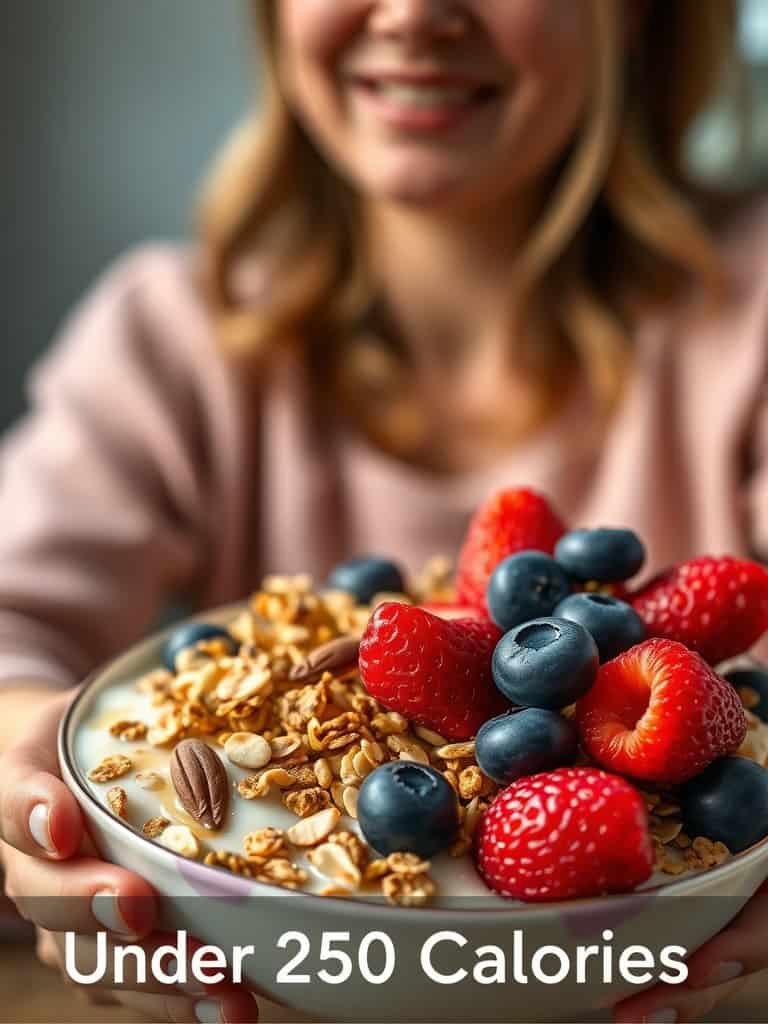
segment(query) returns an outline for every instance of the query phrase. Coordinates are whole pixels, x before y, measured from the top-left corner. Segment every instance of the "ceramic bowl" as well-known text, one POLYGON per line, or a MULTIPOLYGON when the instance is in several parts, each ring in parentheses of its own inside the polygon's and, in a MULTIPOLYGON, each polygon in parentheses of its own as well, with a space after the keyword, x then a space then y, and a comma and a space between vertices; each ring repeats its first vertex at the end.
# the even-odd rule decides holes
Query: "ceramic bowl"
MULTIPOLYGON (((143 837, 113 815, 94 797, 73 757, 73 739, 100 690, 157 667, 166 633, 160 633, 135 646, 93 675, 80 691, 61 722, 59 753, 63 777, 79 802, 103 857, 146 878, 160 896, 163 929, 183 930, 230 953, 235 946, 255 947, 243 960, 244 977, 270 997, 306 1014, 338 1020, 373 1021, 512 1021, 581 1020, 597 1007, 609 1005, 643 987, 623 981, 616 969, 619 952, 632 944, 646 946, 659 962, 660 949, 673 943, 692 953, 730 921, 768 877, 768 839, 718 867, 631 894, 548 904, 450 908, 404 908, 277 889, 186 859, 143 837), (577 948, 592 945, 615 950, 613 980, 609 983, 579 983, 575 970, 577 948), (534 951, 555 944, 569 956, 573 970, 555 985, 535 980, 529 969, 534 951), (472 973, 479 959, 488 960, 488 949, 478 957, 475 950, 493 945, 505 952, 506 976, 492 970, 481 983, 472 973), (422 961, 425 944, 435 942, 429 962, 444 978, 456 973, 459 980, 439 981, 431 979, 422 961), (349 969, 349 976, 342 985, 323 978, 349 969), (392 975, 386 978, 386 947, 392 943, 392 975)), ((541 961, 547 974, 556 975, 559 962, 551 956, 541 961)), ((226 609, 205 618, 226 622, 237 609, 226 609)))

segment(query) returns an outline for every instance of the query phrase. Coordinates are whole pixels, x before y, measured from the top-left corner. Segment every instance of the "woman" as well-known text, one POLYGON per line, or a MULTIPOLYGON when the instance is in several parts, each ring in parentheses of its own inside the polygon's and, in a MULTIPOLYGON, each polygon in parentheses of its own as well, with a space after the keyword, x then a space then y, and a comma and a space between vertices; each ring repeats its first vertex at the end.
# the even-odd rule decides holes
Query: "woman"
MULTIPOLYGON (((9 745, 0 773, 0 802, 7 888, 41 929, 41 956, 58 963, 62 928, 76 929, 86 958, 97 927, 152 936, 154 905, 144 881, 92 858, 74 800, 57 777, 53 733, 68 695, 51 694, 139 635, 168 594, 184 590, 205 607, 244 595, 266 570, 325 572, 338 556, 366 549, 391 552, 412 569, 434 551, 455 551, 471 509, 493 488, 521 481, 544 490, 572 523, 610 522, 635 527, 650 546, 650 570, 699 552, 765 550, 765 296, 760 274, 768 244, 767 210, 757 207, 709 232, 683 170, 680 143, 710 93, 732 40, 730 5, 602 0, 283 0, 257 5, 269 61, 264 112, 246 123, 217 168, 206 196, 200 248, 192 254, 154 248, 132 255, 103 281, 36 378, 36 408, 6 444, 1 500, 6 526, 0 546, 0 719, 10 738, 28 727, 24 741, 9 745), (76 919, 64 921, 28 897, 62 890, 85 897, 76 919)), ((766 967, 768 896, 757 896, 736 922, 691 959, 691 988, 653 989, 616 1008, 616 1020, 695 1020, 731 992, 733 977, 766 967)), ((107 996, 162 1020, 251 1019, 244 993, 226 987, 203 997, 122 989, 107 996)))

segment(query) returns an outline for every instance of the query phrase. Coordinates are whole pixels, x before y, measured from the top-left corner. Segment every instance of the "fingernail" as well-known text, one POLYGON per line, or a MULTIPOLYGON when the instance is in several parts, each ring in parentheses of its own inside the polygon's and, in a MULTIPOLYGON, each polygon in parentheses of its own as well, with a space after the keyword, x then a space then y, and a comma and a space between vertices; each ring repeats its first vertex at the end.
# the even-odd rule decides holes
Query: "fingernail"
POLYGON ((194 1007, 196 1017, 200 1024, 220 1024, 222 1019, 221 1012, 221 1003, 215 1000, 206 999, 197 1002, 194 1007))
POLYGON ((744 966, 741 962, 735 961, 728 961, 719 964, 706 979, 703 985, 706 987, 714 986, 725 983, 741 976, 744 971, 744 966))
POLYGON ((676 1010, 672 1008, 664 1008, 656 1011, 646 1018, 648 1024, 675 1024, 678 1020, 678 1014, 676 1010))
POLYGON ((28 824, 30 833, 37 844, 48 853, 56 853, 56 849, 51 838, 49 828, 49 810, 46 804, 41 803, 34 806, 30 812, 28 824))
POLYGON ((120 912, 117 895, 108 889, 95 893, 91 902, 91 909, 95 919, 108 930, 124 938, 137 938, 136 934, 131 930, 120 912))

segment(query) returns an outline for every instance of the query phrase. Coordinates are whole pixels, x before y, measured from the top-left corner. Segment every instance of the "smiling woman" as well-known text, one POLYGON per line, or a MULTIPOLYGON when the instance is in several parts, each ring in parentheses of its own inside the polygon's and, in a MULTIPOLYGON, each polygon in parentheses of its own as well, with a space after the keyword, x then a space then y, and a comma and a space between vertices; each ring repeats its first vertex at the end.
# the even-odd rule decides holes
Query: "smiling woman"
MULTIPOLYGON (((465 458, 475 466, 484 448, 515 443, 550 419, 579 368, 603 415, 617 406, 631 365, 630 335, 638 313, 667 296, 692 273, 714 294, 722 282, 718 256, 692 205, 675 189, 686 181, 681 144, 691 120, 710 95, 731 42, 730 5, 589 3, 563 5, 552 0, 478 0, 472 3, 267 2, 255 3, 266 45, 268 96, 262 117, 246 122, 210 182, 202 225, 212 260, 211 294, 223 336, 236 350, 259 351, 287 337, 322 336, 324 372, 353 419, 378 444, 403 458, 438 466, 458 457, 469 434, 480 436, 465 458), (237 296, 235 267, 260 239, 274 238, 276 228, 281 241, 270 257, 279 286, 255 314, 237 296), (466 325, 470 294, 486 311, 482 321, 507 324, 504 348, 473 374, 466 325), (419 295, 435 291, 445 306, 444 272, 460 287, 455 305, 439 320, 414 313, 412 263, 418 263, 419 295), (431 418, 456 425, 449 442, 425 423, 423 387, 430 387, 431 418), (434 368, 451 360, 461 365, 462 387, 434 368), (408 346, 413 334, 440 339, 438 354, 428 360, 429 342, 408 346), (368 345, 371 309, 375 332, 390 344, 368 345), (424 269, 439 263, 445 269, 433 279, 424 269), (474 250, 469 266, 458 254, 474 250), (514 352, 515 374, 505 363, 514 352)), ((474 352, 487 329, 472 331, 474 352)))
MULTIPOLYGON (((243 598, 268 572, 326 579, 333 564, 386 566, 395 558, 406 583, 435 552, 456 553, 470 512, 491 493, 511 490, 518 538, 542 526, 534 491, 549 493, 563 520, 575 527, 627 525, 646 542, 648 574, 706 551, 768 552, 768 285, 768 207, 763 201, 725 210, 692 187, 682 144, 720 77, 733 42, 733 3, 684 0, 262 0, 253 3, 264 57, 264 103, 252 111, 214 170, 203 200, 198 245, 143 247, 109 272, 67 325, 63 339, 33 377, 33 410, 0 452, 0 723, 8 748, 0 768, 0 845, 9 890, 42 931, 41 950, 52 964, 60 960, 62 926, 78 932, 77 951, 92 952, 99 923, 156 942, 154 898, 146 880, 83 851, 83 821, 58 773, 53 738, 65 701, 50 697, 135 641, 172 596, 207 609, 243 598), (44 899, 66 887, 83 900, 76 920, 45 914, 44 899), (145 914, 132 914, 131 895, 144 897, 145 914)), ((766 898, 761 897, 691 961, 691 977, 714 1002, 726 977, 765 966, 766 898)), ((111 992, 109 998, 176 1019, 216 1019, 220 1009, 174 989, 160 993, 111 992)), ((653 989, 616 1012, 628 1020, 670 1007, 687 1020, 705 1004, 699 993, 653 989)), ((472 571, 507 556, 491 533, 459 575, 472 584, 459 600, 484 604, 486 578, 472 571)), ((248 994, 232 989, 219 993, 227 1020, 252 1019, 248 994)), ((450 571, 434 572, 451 600, 450 571)))

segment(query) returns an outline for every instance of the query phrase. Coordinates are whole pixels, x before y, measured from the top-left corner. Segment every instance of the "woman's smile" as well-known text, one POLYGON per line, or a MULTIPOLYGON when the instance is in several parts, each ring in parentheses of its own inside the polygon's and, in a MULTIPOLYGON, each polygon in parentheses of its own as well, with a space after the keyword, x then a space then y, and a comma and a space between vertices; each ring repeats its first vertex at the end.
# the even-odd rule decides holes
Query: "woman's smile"
POLYGON ((496 83, 458 72, 443 70, 390 69, 356 72, 346 75, 345 80, 351 101, 363 117, 371 117, 389 129, 401 130, 410 133, 441 134, 452 131, 475 119, 475 115, 486 112, 497 106, 503 92, 502 87, 496 83))

